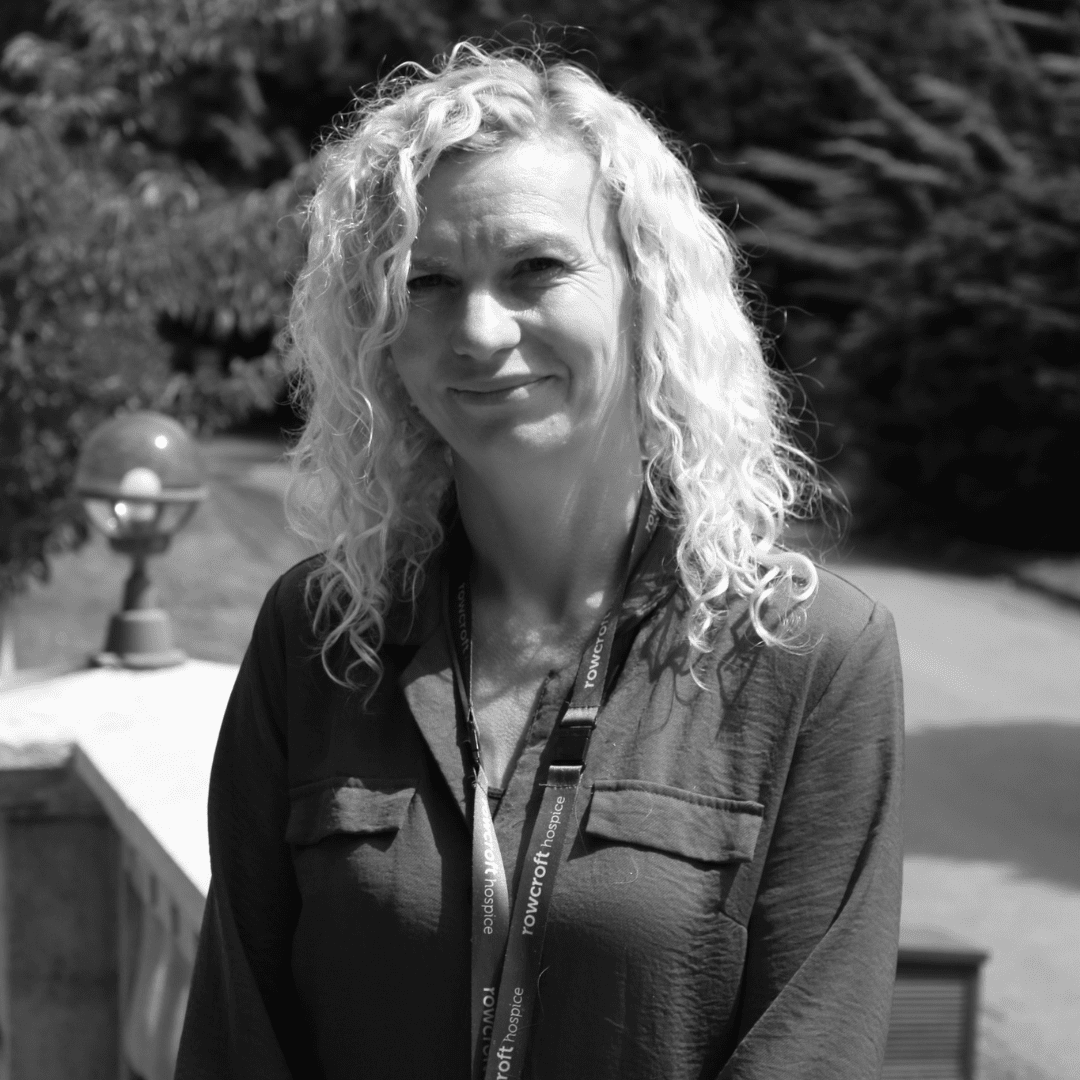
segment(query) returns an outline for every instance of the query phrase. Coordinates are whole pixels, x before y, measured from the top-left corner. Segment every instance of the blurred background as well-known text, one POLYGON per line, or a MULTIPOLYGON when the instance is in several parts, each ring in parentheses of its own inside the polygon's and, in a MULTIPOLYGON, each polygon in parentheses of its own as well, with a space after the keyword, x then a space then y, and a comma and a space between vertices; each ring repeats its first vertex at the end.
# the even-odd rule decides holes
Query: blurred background
POLYGON ((888 604, 898 616, 908 689, 908 879, 905 907, 997 950, 987 969, 986 1077, 1059 1080, 1080 1074, 1080 542, 1075 514, 1080 426, 1080 0, 530 0, 5 0, 0 8, 0 613, 3 671, 60 669, 97 650, 127 569, 88 528, 69 490, 79 448, 92 428, 119 410, 149 408, 173 415, 201 440, 210 467, 210 498, 154 572, 185 649, 195 658, 238 663, 266 587, 305 552, 283 524, 284 448, 301 421, 290 406, 284 319, 305 244, 299 214, 318 177, 318 146, 360 90, 404 60, 425 63, 464 35, 549 44, 640 103, 685 146, 697 180, 744 249, 755 309, 771 340, 770 361, 786 376, 804 440, 848 509, 792 535, 888 604))
MULTIPOLYGON (((300 423, 289 407, 283 332, 290 282, 304 254, 298 210, 315 182, 319 144, 361 89, 403 60, 427 61, 465 34, 550 43, 644 105, 684 144, 701 185, 745 248, 758 313, 772 340, 771 361, 788 375, 804 438, 853 507, 849 534, 888 540, 912 554, 1019 573, 1070 588, 1070 566, 1051 555, 1079 548, 1071 506, 1080 459, 1080 5, 1073 0, 1034 0, 1007 6, 988 0, 598 0, 590 2, 470 0, 4 0, 0 19, 0 602, 47 575, 51 555, 79 546, 87 532, 68 492, 76 451, 91 427, 116 410, 149 407, 174 415, 206 439, 223 432, 279 438, 300 423)), ((57 645, 17 619, 14 644, 20 666, 55 658, 57 645)), ((207 655, 236 657, 244 636, 200 645, 207 655)), ((217 463, 220 478, 248 460, 232 446, 217 463)))

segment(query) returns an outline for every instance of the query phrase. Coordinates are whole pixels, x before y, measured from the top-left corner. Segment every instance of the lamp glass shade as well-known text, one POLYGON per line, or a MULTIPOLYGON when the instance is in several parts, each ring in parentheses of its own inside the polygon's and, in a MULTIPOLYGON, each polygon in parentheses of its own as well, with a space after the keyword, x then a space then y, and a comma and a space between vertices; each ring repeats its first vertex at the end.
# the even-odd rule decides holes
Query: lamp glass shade
POLYGON ((76 471, 74 490, 82 498, 91 522, 111 539, 126 540, 169 536, 185 524, 198 504, 206 497, 205 470, 199 450, 182 426, 170 418, 153 412, 137 412, 116 417, 95 429, 84 445, 76 471))

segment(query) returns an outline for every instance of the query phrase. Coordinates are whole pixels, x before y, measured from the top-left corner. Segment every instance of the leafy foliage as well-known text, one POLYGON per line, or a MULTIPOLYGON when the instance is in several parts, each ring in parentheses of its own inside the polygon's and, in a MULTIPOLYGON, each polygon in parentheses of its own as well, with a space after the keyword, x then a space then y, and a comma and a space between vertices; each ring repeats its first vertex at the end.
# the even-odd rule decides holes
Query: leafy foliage
POLYGON ((740 168, 702 177, 720 196, 740 205, 756 226, 738 228, 743 240, 760 251, 773 302, 790 304, 791 318, 783 343, 789 362, 800 367, 816 353, 822 358, 817 412, 832 425, 824 441, 845 454, 840 467, 864 467, 861 511, 869 522, 926 526, 1017 546, 1076 547, 1072 526, 1054 508, 1072 485, 1078 462, 1074 433, 1080 417, 1080 172, 1077 103, 1080 99, 1080 26, 1039 16, 1038 29, 1052 30, 1074 51, 1039 57, 1014 30, 1023 13, 972 4, 968 21, 953 24, 987 46, 966 85, 924 67, 904 79, 905 101, 842 39, 806 28, 806 69, 823 83, 836 82, 852 96, 849 115, 834 115, 825 137, 800 155, 758 145, 737 152, 740 168))
POLYGON ((53 0, 48 6, 24 0, 0 13, 0 595, 46 567, 47 549, 80 536, 65 494, 79 441, 98 420, 120 407, 159 407, 206 431, 279 408, 288 385, 280 342, 291 277, 303 254, 295 212, 314 180, 311 151, 357 90, 404 59, 424 62, 462 36, 499 34, 508 41, 546 38, 645 106, 690 145, 691 164, 746 245, 777 336, 777 362, 802 373, 822 423, 818 448, 857 495, 867 523, 933 520, 977 538, 1040 546, 1075 544, 1050 511, 1077 466, 1070 436, 1080 413, 1078 380, 1080 0, 1029 0, 1011 8, 991 0, 735 0, 709 5, 689 0, 545 0, 525 6, 506 0, 53 0))

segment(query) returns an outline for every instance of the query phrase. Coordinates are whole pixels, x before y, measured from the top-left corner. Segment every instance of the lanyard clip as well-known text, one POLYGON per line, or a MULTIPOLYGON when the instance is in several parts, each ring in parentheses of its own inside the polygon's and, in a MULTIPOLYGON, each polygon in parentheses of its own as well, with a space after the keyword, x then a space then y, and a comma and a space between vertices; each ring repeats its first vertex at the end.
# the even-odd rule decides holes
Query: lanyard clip
POLYGON ((556 730, 551 766, 575 765, 583 769, 591 736, 596 724, 597 709, 590 707, 572 707, 567 709, 556 730))
POLYGON ((466 736, 464 741, 468 747, 470 754, 475 775, 479 775, 482 767, 482 760, 478 729, 470 712, 465 728, 466 736))

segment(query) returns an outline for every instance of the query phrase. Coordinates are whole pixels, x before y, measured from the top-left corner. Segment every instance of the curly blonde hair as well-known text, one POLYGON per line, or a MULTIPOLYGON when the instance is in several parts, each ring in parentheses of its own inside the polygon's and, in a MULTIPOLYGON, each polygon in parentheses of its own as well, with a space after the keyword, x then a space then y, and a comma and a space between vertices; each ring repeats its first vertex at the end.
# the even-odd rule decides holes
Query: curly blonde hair
POLYGON ((423 213, 417 189, 445 153, 492 152, 518 139, 570 135, 594 158, 616 213, 636 299, 636 379, 649 485, 678 532, 677 562, 690 604, 690 646, 704 653, 730 593, 749 597, 752 623, 762 640, 773 645, 791 637, 763 608, 780 586, 799 605, 817 590, 817 571, 807 558, 780 549, 784 521, 816 491, 811 464, 788 436, 786 398, 768 366, 739 288, 739 260, 722 226, 709 214, 688 168, 651 121, 581 68, 567 62, 545 63, 542 56, 461 43, 430 70, 410 64, 381 81, 323 151, 321 183, 308 208, 308 258, 294 290, 290 327, 307 421, 294 455, 289 517, 295 529, 325 553, 308 580, 328 673, 351 686, 358 666, 377 674, 387 612, 394 599, 416 600, 428 559, 444 540, 443 505, 452 484, 452 463, 446 443, 411 404, 389 358, 389 347, 406 323, 410 253, 423 213), (352 654, 344 678, 330 669, 329 651, 346 638, 352 654))

